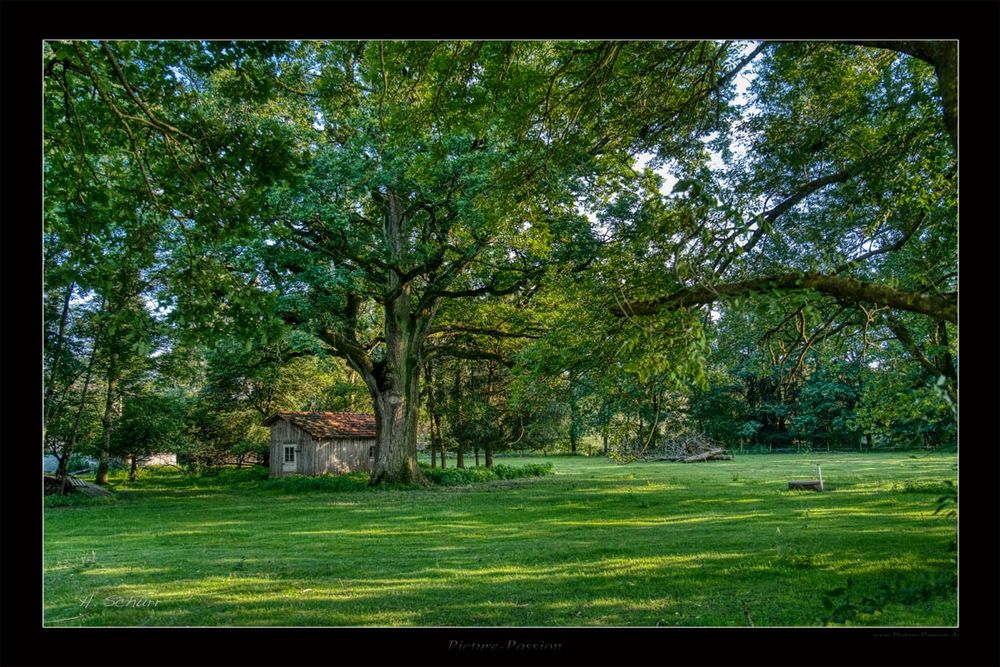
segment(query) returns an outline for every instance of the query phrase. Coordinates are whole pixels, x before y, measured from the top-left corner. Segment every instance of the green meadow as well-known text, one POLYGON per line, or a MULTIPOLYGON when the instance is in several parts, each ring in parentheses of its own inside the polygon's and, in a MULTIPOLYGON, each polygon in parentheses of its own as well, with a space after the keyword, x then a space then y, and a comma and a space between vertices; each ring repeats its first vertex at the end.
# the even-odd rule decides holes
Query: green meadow
POLYGON ((44 604, 46 626, 818 626, 823 625, 950 626, 958 624, 955 590, 927 583, 948 581, 955 571, 956 516, 937 502, 957 481, 955 453, 740 455, 735 460, 695 464, 657 463, 614 464, 598 457, 508 458, 502 463, 553 462, 554 475, 427 489, 363 489, 253 480, 251 472, 196 479, 175 471, 145 471, 135 483, 113 480, 117 497, 45 507, 44 604), (822 493, 786 490, 788 479, 814 478, 818 462, 828 489, 822 493))

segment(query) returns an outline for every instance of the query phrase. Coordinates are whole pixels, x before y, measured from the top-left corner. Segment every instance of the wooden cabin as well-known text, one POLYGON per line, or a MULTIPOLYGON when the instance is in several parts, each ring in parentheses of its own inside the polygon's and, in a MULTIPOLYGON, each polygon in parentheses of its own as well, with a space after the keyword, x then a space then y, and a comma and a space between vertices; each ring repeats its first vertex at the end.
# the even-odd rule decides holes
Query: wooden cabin
POLYGON ((278 412, 263 423, 271 428, 270 447, 270 475, 274 477, 293 474, 312 475, 372 470, 374 461, 375 437, 375 415, 344 412, 278 412))

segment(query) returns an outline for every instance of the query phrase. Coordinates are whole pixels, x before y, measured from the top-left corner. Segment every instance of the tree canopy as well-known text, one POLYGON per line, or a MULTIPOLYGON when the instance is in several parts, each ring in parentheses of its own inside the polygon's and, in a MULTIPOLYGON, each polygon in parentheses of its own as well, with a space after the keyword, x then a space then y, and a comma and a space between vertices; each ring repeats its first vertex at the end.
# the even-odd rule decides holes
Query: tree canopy
POLYGON ((153 379, 175 392, 167 414, 223 447, 250 447, 252 420, 280 408, 352 407, 365 391, 377 418, 374 482, 420 482, 417 437, 429 428, 432 442, 503 448, 566 437, 574 451, 584 434, 652 436, 682 416, 741 444, 776 433, 794 442, 856 441, 905 420, 888 416, 894 396, 910 391, 914 417, 938 440, 950 437, 957 393, 957 186, 954 46, 947 43, 489 41, 69 42, 45 43, 46 428, 53 448, 75 442, 98 387, 104 395, 102 452, 111 451, 115 424, 140 431, 135 412, 114 407, 126 394, 142 406, 153 379), (201 404, 185 418, 178 391, 201 404), (241 416, 222 429, 221 414, 241 416))

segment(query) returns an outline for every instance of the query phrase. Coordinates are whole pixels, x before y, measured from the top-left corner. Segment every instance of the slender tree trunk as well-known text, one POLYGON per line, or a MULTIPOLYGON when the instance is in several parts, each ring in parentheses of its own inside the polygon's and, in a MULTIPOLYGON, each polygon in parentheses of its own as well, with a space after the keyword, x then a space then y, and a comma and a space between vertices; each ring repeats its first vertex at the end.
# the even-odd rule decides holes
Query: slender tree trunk
MULTIPOLYGON (((456 424, 461 424, 462 420, 461 399, 461 366, 456 366, 455 371, 455 378, 453 394, 453 399, 455 403, 456 424)), ((464 443, 456 440, 456 467, 465 469, 464 458, 464 443)))
MULTIPOLYGON (((491 407, 491 400, 493 395, 494 385, 494 379, 496 367, 492 362, 488 367, 486 390, 486 402, 488 409, 491 407)), ((485 467, 492 467, 493 463, 493 447, 492 440, 484 444, 485 458, 485 467)))
MULTIPOLYGON (((347 411, 356 413, 355 396, 353 392, 348 395, 347 411)), ((353 385, 356 378, 354 370, 353 370, 348 363, 347 368, 347 379, 348 383, 353 385)))
POLYGON ((602 430, 602 441, 603 455, 607 457, 608 453, 609 429, 608 425, 605 425, 602 430))
POLYGON ((949 341, 946 322, 938 320, 936 332, 937 344, 940 350, 939 354, 935 358, 935 363, 940 374, 946 377, 949 381, 945 383, 945 389, 949 397, 953 403, 957 404, 957 374, 949 348, 949 341))
POLYGON ((479 449, 478 445, 474 445, 473 447, 474 453, 475 467, 479 467, 480 466, 479 455, 479 449))
POLYGON ((130 466, 129 481, 134 482, 136 479, 137 471, 137 467, 138 457, 133 453, 130 458, 130 466))
POLYGON ((95 483, 105 486, 108 482, 108 476, 113 408, 117 383, 117 354, 113 349, 110 354, 108 371, 106 395, 104 413, 102 419, 102 436, 99 454, 99 463, 95 483))
POLYGON ((65 340, 65 331, 68 318, 69 306, 75 285, 72 281, 67 288, 63 302, 57 338, 54 345, 53 360, 45 390, 43 416, 43 442, 45 437, 48 421, 51 413, 57 375, 60 366, 65 340))
MULTIPOLYGON (((79 427, 86 405, 86 401, 92 376, 92 370, 96 359, 97 343, 95 339, 89 358, 79 404, 66 446, 60 458, 57 474, 61 479, 62 484, 61 492, 64 496, 69 491, 68 476, 68 463, 74 451, 79 427)), ((103 312, 103 300, 101 309, 103 312)))
POLYGON ((872 435, 870 433, 866 433, 865 436, 867 445, 869 450, 873 449, 872 439, 872 435))
POLYGON ((436 409, 434 391, 433 364, 429 358, 425 363, 425 379, 427 395, 427 409, 430 419, 429 425, 431 458, 431 469, 436 468, 436 459, 438 448, 438 437, 435 430, 435 416, 436 409))
POLYGON ((641 414, 641 408, 637 413, 638 421, 637 442, 641 443, 644 442, 645 437, 642 413, 641 414))
POLYGON ((569 436, 571 451, 574 455, 577 451, 578 439, 578 408, 576 398, 571 385, 570 390, 570 429, 569 436))
POLYGON ((443 436, 441 436, 440 423, 439 417, 435 414, 435 420, 437 420, 437 429, 439 437, 440 459, 441 468, 446 470, 447 464, 447 450, 443 436))

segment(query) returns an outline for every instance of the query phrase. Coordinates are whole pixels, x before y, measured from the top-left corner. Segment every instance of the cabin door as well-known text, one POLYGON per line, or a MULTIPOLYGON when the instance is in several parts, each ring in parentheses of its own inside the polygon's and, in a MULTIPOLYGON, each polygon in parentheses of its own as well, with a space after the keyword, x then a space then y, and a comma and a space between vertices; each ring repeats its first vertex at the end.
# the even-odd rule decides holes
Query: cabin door
POLYGON ((284 444, 282 452, 282 473, 297 473, 297 444, 284 444))

